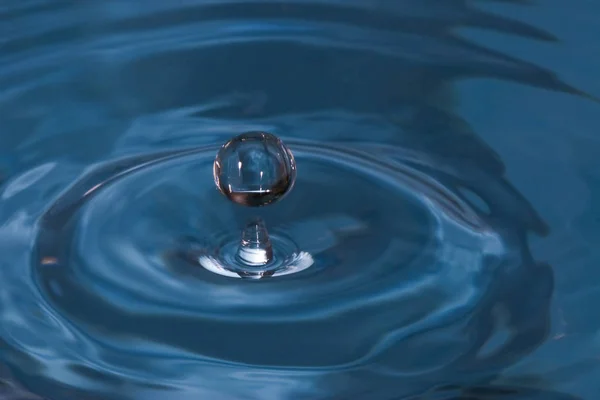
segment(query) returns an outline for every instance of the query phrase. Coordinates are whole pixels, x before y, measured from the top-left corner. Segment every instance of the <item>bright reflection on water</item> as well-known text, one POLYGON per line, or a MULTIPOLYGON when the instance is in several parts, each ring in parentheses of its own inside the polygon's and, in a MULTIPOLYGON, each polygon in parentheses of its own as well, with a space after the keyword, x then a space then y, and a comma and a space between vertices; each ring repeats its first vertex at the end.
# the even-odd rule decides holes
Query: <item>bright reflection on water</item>
POLYGON ((599 390, 600 324, 594 313, 600 298, 598 198, 600 183, 597 134, 600 60, 595 39, 600 35, 600 2, 550 0, 532 5, 524 1, 352 0, 43 1, 7 0, 0 4, 0 378, 0 398, 69 400, 238 399, 467 399, 550 400, 595 399, 599 390), (286 276, 249 281, 216 274, 198 265, 198 250, 226 244, 256 212, 229 202, 213 186, 212 163, 220 144, 248 130, 270 132, 282 138, 293 151, 299 169, 294 190, 281 201, 259 210, 272 238, 273 252, 310 253, 311 266, 286 276))

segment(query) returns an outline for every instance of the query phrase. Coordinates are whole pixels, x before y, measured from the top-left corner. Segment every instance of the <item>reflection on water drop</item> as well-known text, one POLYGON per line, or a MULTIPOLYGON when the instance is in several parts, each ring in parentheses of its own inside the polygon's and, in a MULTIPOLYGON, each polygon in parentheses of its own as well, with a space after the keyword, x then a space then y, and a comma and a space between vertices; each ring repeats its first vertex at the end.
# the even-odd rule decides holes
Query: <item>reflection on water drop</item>
POLYGON ((263 132, 250 132, 239 135, 227 142, 219 151, 214 162, 213 172, 215 183, 221 192, 229 199, 239 204, 253 207, 264 206, 279 200, 292 189, 296 176, 296 167, 294 158, 291 152, 280 139, 271 134, 263 132))

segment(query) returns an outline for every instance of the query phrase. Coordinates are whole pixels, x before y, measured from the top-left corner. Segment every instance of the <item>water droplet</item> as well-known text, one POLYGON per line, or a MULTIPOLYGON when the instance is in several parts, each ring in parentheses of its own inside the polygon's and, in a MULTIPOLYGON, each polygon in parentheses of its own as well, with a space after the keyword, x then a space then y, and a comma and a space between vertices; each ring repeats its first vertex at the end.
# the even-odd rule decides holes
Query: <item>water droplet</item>
POLYGON ((294 158, 288 147, 277 137, 271 134, 263 132, 248 132, 235 137, 222 146, 218 153, 214 162, 213 171, 215 183, 222 194, 231 200, 239 204, 253 207, 264 206, 279 200, 292 189, 296 176, 296 167, 294 158))

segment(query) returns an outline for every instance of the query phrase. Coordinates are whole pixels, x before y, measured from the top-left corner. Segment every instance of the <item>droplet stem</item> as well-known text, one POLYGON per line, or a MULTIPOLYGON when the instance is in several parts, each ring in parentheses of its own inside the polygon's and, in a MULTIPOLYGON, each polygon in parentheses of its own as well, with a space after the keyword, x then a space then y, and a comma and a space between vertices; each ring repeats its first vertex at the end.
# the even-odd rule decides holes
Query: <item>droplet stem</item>
POLYGON ((243 230, 239 247, 236 256, 239 261, 249 266, 263 266, 269 263, 273 258, 273 254, 272 245, 264 221, 258 217, 249 221, 243 230))

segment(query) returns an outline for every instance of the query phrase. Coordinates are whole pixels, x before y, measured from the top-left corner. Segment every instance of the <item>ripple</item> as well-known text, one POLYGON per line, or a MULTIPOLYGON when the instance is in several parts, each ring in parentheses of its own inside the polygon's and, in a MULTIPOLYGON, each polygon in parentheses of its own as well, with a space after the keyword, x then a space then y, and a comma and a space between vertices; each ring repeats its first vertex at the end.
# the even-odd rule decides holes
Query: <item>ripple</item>
MULTIPOLYGON (((212 183, 212 164, 218 145, 231 135, 215 123, 202 137, 213 144, 176 148, 197 132, 182 130, 170 141, 173 150, 150 151, 163 136, 137 135, 139 127, 123 135, 118 149, 133 148, 139 155, 121 156, 86 169, 49 204, 30 202, 30 211, 0 231, 15 241, 20 236, 28 256, 32 271, 31 277, 9 278, 15 285, 5 294, 5 331, 17 326, 45 327, 45 342, 33 335, 2 335, 15 348, 21 349, 46 378, 109 394, 113 383, 98 385, 96 374, 102 374, 101 382, 134 383, 144 393, 159 375, 163 386, 179 393, 213 393, 225 382, 215 376, 225 372, 232 393, 242 394, 259 383, 295 395, 315 390, 336 391, 336 382, 351 374, 371 374, 390 383, 399 377, 418 378, 414 383, 451 377, 456 368, 493 372, 497 355, 473 358, 493 331, 478 339, 458 333, 487 320, 487 305, 499 285, 523 278, 521 244, 489 214, 474 207, 439 172, 433 173, 427 159, 406 148, 364 143, 328 142, 284 138, 295 153, 300 172, 296 187, 289 197, 265 211, 264 217, 273 231, 288 234, 301 247, 315 254, 315 267, 298 274, 250 285, 212 274, 177 256, 183 242, 212 240, 219 235, 237 231, 251 214, 223 199, 212 183), (28 302, 18 307, 14 301, 17 294, 28 302), (30 318, 32 308, 40 310, 35 319, 30 318), (6 311, 17 312, 12 323, 6 311), (431 356, 418 359, 423 351, 431 356), (328 352, 315 351, 327 346, 328 352)), ((7 184, 1 197, 16 204, 65 177, 65 171, 50 164, 27 171, 7 184)), ((303 127, 312 127, 313 116, 298 117, 303 127)), ((499 209, 484 192, 482 201, 495 211, 499 209)), ((257 125, 273 127, 277 120, 257 125)))
MULTIPOLYGON (((98 354, 86 355, 86 365, 146 382, 185 359, 206 369, 223 364, 240 371, 250 368, 285 373, 339 374, 349 370, 374 369, 389 376, 420 376, 445 372, 472 346, 468 341, 458 342, 448 349, 448 342, 426 339, 429 331, 453 331, 464 324, 464 319, 479 306, 506 251, 504 240, 466 203, 435 180, 407 164, 376 158, 350 144, 329 145, 286 139, 295 153, 300 172, 295 191, 282 203, 271 206, 265 214, 266 221, 291 236, 300 246, 315 253, 316 270, 255 285, 234 282, 170 257, 182 237, 211 238, 216 233, 238 229, 247 212, 221 199, 210 178, 216 145, 124 158, 100 165, 83 175, 40 216, 32 267, 46 305, 60 322, 101 346, 106 357, 117 351, 119 363, 98 364, 98 354), (429 358, 427 365, 391 355, 415 352, 425 339, 429 352, 438 345, 440 357, 429 358), (138 362, 147 358, 149 365, 143 373, 123 370, 123 358, 138 362), (328 352, 305 351, 316 346, 327 346, 328 352), (157 355, 161 360, 160 370, 150 366, 157 355), (360 198, 351 195, 358 186, 365 192, 360 198), (249 345, 257 340, 269 348, 249 345), (361 330, 350 329, 361 321, 361 330), (135 339, 135 351, 128 346, 135 339)), ((203 379, 192 385, 199 389, 207 385, 203 379)))

